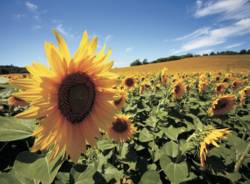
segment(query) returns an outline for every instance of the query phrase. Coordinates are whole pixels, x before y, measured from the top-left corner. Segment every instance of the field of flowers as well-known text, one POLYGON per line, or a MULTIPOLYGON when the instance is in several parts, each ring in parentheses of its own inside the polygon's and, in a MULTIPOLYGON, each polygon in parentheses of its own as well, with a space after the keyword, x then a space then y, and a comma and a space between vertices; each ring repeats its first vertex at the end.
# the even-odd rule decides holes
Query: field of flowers
POLYGON ((78 49, 72 57, 62 36, 55 29, 54 33, 58 43, 58 47, 49 42, 45 42, 45 51, 50 67, 35 62, 26 67, 30 74, 16 74, 0 76, 0 184, 41 184, 53 183, 57 184, 86 183, 139 184, 219 183, 250 183, 250 71, 246 70, 239 72, 196 72, 190 73, 184 72, 172 74, 166 67, 155 72, 137 74, 133 71, 128 75, 117 75, 111 71, 113 62, 108 59, 112 50, 105 51, 105 46, 96 54, 97 38, 89 40, 87 32, 84 32, 78 49))
POLYGON ((169 75, 167 69, 163 69, 161 72, 136 75, 125 77, 119 76, 119 82, 113 88, 119 88, 120 92, 114 98, 114 103, 117 107, 122 106, 120 118, 124 120, 128 125, 127 127, 121 126, 116 129, 121 131, 127 129, 125 134, 113 133, 113 140, 103 132, 95 147, 87 147, 86 152, 80 156, 79 160, 75 163, 64 157, 62 151, 53 161, 49 161, 49 151, 32 152, 30 150, 34 140, 32 133, 37 125, 37 120, 24 120, 13 117, 28 107, 28 103, 11 95, 14 92, 18 90, 14 85, 10 84, 8 80, 15 80, 21 77, 14 75, 8 79, 1 76, 0 137, 0 160, 1 166, 0 183, 51 183, 141 183, 145 184, 176 183, 248 183, 250 178, 250 159, 249 155, 250 149, 250 103, 249 99, 250 93, 250 73, 204 73, 181 74, 169 75))

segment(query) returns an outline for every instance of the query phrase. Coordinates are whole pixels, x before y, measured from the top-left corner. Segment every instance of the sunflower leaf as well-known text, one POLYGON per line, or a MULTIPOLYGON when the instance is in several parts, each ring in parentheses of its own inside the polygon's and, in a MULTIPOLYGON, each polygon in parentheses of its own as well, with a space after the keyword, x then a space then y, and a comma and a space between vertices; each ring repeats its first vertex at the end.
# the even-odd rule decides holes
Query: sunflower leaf
POLYGON ((29 120, 19 119, 12 117, 4 117, 0 116, 0 141, 11 141, 25 139, 23 138, 31 137, 32 135, 33 129, 34 131, 36 121, 34 120, 29 120))
POLYGON ((44 155, 40 155, 26 151, 24 151, 19 154, 16 159, 13 168, 14 170, 16 175, 19 176, 35 180, 40 181, 43 183, 48 183, 50 182, 50 178, 49 165, 47 160, 44 155))
POLYGON ((138 183, 141 184, 160 184, 162 183, 160 177, 160 175, 155 171, 154 171, 148 170, 150 171, 146 171, 141 178, 140 182, 138 183))

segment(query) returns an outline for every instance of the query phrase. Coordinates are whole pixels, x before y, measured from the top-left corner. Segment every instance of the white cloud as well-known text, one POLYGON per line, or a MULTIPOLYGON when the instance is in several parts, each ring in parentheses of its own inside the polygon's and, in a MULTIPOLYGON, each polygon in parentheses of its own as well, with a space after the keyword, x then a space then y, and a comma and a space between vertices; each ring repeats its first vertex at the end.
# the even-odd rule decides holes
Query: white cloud
POLYGON ((228 49, 236 48, 244 44, 242 41, 241 43, 237 43, 226 46, 225 48, 228 49))
POLYGON ((182 46, 181 49, 181 50, 186 51, 188 51, 196 49, 218 45, 223 43, 226 42, 227 39, 231 37, 243 35, 250 33, 250 18, 245 18, 247 19, 243 19, 231 25, 219 28, 213 29, 211 29, 205 34, 189 41, 182 46))
POLYGON ((42 26, 40 25, 36 25, 32 27, 34 28, 32 29, 37 30, 42 29, 42 26))
POLYGON ((210 0, 204 3, 202 1, 198 0, 197 2, 196 0, 196 6, 195 17, 202 17, 215 14, 223 14, 222 20, 223 19, 240 19, 250 17, 250 4, 249 0, 210 0))
POLYGON ((16 14, 13 16, 17 19, 21 19, 25 17, 25 14, 19 13, 17 14, 16 14))
POLYGON ((108 34, 105 38, 105 42, 109 42, 112 38, 113 36, 109 34, 109 36, 108 34))
POLYGON ((128 53, 132 51, 133 49, 133 47, 127 47, 125 50, 126 53, 128 53))
POLYGON ((179 41, 189 39, 193 39, 201 36, 204 35, 208 34, 210 28, 206 27, 205 27, 198 29, 191 33, 184 36, 179 37, 174 40, 179 41))
POLYGON ((25 5, 27 8, 29 10, 33 12, 37 11, 38 10, 38 6, 35 4, 28 1, 27 2, 26 0, 25 5))
POLYGON ((200 55, 204 54, 208 54, 212 52, 214 50, 210 49, 206 49, 204 50, 199 50, 195 52, 195 54, 199 54, 200 55))

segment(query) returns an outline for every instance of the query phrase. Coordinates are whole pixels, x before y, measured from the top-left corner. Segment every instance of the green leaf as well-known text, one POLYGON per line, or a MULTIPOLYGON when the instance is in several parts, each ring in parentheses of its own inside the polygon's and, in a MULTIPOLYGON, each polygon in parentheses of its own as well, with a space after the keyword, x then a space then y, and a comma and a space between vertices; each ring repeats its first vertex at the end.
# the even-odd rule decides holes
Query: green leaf
POLYGON ((154 138, 152 134, 150 134, 150 132, 145 128, 143 128, 139 135, 139 141, 142 142, 149 142, 153 140, 154 140, 154 138))
POLYGON ((104 151, 105 150, 113 149, 116 145, 111 141, 113 140, 107 139, 102 139, 97 142, 97 146, 100 150, 104 151))
POLYGON ((155 171, 148 171, 146 172, 145 172, 141 178, 140 182, 138 183, 141 184, 162 184, 159 174, 155 171))
POLYGON ((45 154, 41 155, 40 155, 26 151, 22 152, 18 155, 14 164, 13 169, 18 177, 19 176, 29 179, 41 181, 47 183, 52 183, 58 172, 61 166, 64 161, 64 150, 62 150, 58 155, 56 158, 49 162, 45 154))
POLYGON ((84 183, 91 184, 93 183, 94 184, 95 182, 93 177, 96 172, 96 170, 94 166, 90 165, 85 169, 87 170, 84 170, 78 177, 76 181, 75 179, 75 184, 80 184, 84 183))
MULTIPOLYGON (((172 184, 178 184, 182 182, 183 181, 185 181, 188 176, 188 169, 187 164, 186 162, 176 163, 170 162, 169 164, 165 165, 162 168, 164 172, 165 173, 172 184)), ((162 164, 161 165, 162 167, 162 164)))
POLYGON ((177 138, 179 134, 178 128, 176 128, 171 125, 171 126, 167 128, 163 127, 162 129, 168 138, 172 140, 177 140, 177 138))
POLYGON ((0 173, 0 183, 3 184, 11 184, 9 183, 14 184, 23 184, 11 173, 0 173))
POLYGON ((58 172, 61 167, 61 166, 65 160, 65 152, 63 149, 57 156, 56 158, 49 162, 50 179, 50 182, 54 182, 53 181, 56 176, 58 172))
POLYGON ((241 174, 239 172, 235 172, 233 173, 229 173, 226 175, 225 176, 229 179, 234 183, 235 183, 241 178, 241 174))
POLYGON ((160 159, 160 165, 163 170, 166 170, 167 165, 168 165, 172 162, 170 158, 166 155, 162 155, 160 159))
POLYGON ((161 155, 164 155, 165 154, 173 158, 175 158, 179 155, 180 151, 179 149, 179 145, 174 142, 175 141, 172 141, 168 142, 165 144, 164 145, 161 149, 161 155))
POLYGON ((34 120, 29 120, 19 119, 12 117, 4 117, 0 116, 0 141, 11 141, 23 139, 32 136, 33 129, 34 131, 36 121, 34 120))
POLYGON ((114 178, 117 182, 118 181, 122 178, 123 174, 123 171, 121 171, 116 168, 110 164, 109 164, 107 168, 105 169, 104 173, 104 177, 107 182, 111 182, 109 181, 114 178))
POLYGON ((26 151, 25 152, 21 152, 17 157, 15 161, 14 166, 13 168, 17 176, 19 175, 23 177, 32 179, 40 181, 44 183, 49 183, 50 181, 49 165, 47 159, 43 156, 45 155, 40 155, 26 151))

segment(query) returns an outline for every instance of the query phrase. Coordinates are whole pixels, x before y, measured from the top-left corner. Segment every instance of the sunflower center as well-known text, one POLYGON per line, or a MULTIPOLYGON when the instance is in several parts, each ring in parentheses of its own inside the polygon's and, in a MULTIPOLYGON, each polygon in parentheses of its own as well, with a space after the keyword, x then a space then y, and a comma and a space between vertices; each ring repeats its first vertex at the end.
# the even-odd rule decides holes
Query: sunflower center
POLYGON ((121 133, 126 131, 128 127, 128 126, 127 122, 120 119, 117 119, 113 124, 112 128, 113 128, 114 131, 121 133))
POLYGON ((131 78, 127 78, 125 82, 126 86, 131 87, 134 85, 134 80, 131 78))
POLYGON ((71 74, 64 78, 59 88, 58 95, 58 107, 63 116, 69 121, 74 124, 76 123, 80 123, 83 119, 87 117, 91 110, 94 103, 96 93, 95 92, 95 86, 88 76, 87 75, 83 73, 78 72, 76 73, 71 74))
POLYGON ((218 101, 218 102, 215 106, 216 111, 217 110, 222 109, 226 107, 228 103, 226 100, 222 100, 218 101))
POLYGON ((175 88, 175 92, 177 95, 180 91, 181 90, 179 85, 176 85, 175 88))

